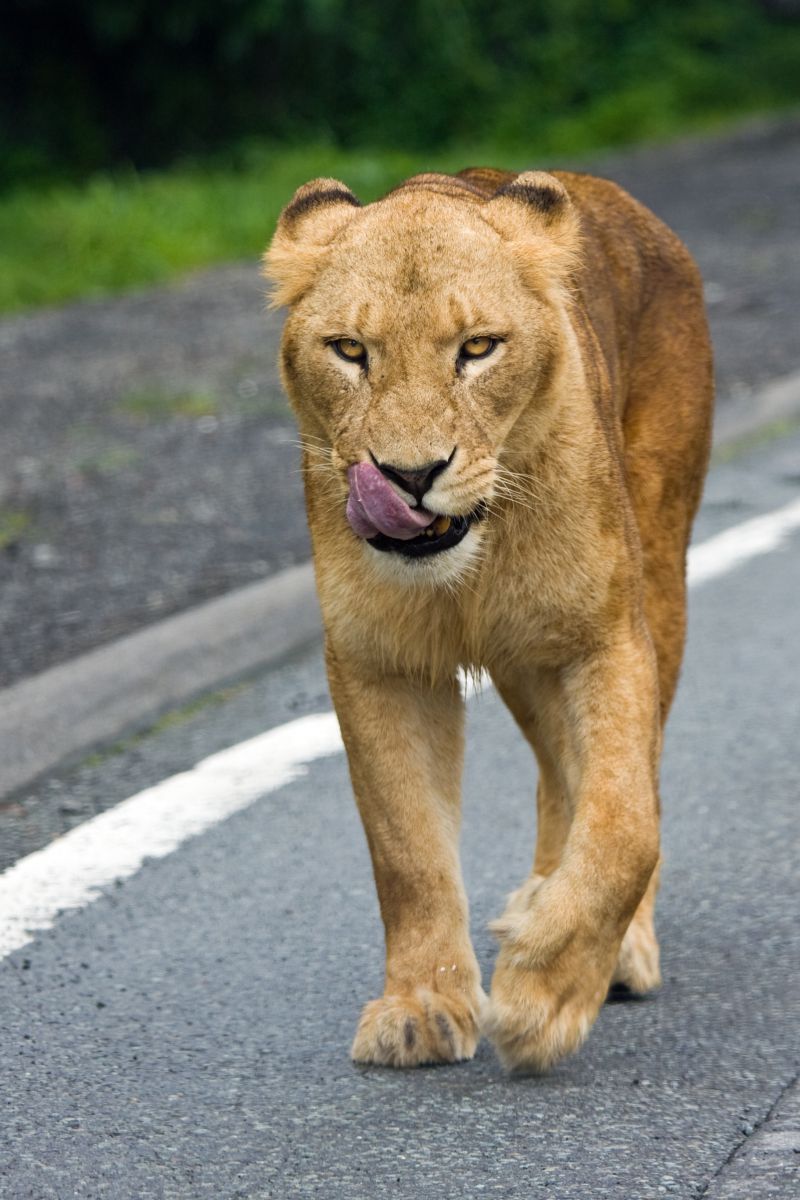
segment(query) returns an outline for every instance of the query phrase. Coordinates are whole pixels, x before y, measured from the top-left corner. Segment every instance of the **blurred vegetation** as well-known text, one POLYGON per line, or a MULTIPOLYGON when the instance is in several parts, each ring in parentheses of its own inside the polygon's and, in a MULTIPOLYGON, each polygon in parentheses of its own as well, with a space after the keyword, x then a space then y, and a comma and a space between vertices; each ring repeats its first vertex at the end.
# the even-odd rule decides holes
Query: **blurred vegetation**
POLYGON ((6 0, 0 54, 0 134, 5 181, 60 171, 79 172, 123 164, 146 167, 170 164, 176 156, 201 154, 249 137, 330 141, 336 144, 432 149, 452 140, 524 144, 542 124, 590 111, 595 136, 603 142, 637 135, 694 115, 785 102, 798 97, 800 29, 751 0, 492 0, 288 0, 6 0))
POLYGON ((342 175, 367 201, 421 165, 414 157, 384 153, 337 151, 323 145, 294 149, 261 147, 231 163, 179 167, 163 172, 138 173, 132 170, 95 176, 83 185, 57 184, 17 188, 0 198, 0 311, 8 311, 152 283, 209 263, 253 256, 263 250, 279 212, 299 184, 316 175, 342 175))
POLYGON ((764 111, 800 102, 800 22, 781 19, 781 5, 754 0, 495 0, 491 6, 472 0, 204 0, 6 0, 0 57, 0 307, 6 310, 145 283, 209 262, 255 254, 264 244, 280 207, 301 181, 319 174, 339 175, 369 200, 411 170, 463 166, 469 159, 516 167, 563 159, 598 148, 708 126, 745 112, 764 111))

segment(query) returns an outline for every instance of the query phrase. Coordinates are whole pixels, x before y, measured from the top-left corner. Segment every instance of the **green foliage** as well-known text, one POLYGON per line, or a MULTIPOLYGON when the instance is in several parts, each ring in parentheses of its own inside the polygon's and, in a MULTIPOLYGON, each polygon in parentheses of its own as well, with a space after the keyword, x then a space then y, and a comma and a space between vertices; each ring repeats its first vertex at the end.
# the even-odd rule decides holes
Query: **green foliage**
MULTIPOLYGON (((15 189, 0 199, 0 313, 161 282, 192 269, 219 262, 256 257, 265 247, 280 211, 300 184, 318 175, 341 178, 367 203, 410 174, 428 170, 455 171, 473 163, 513 169, 574 163, 574 157, 629 138, 656 138, 717 123, 715 113, 704 120, 676 117, 669 87, 643 84, 615 97, 602 100, 587 111, 540 123, 522 143, 503 145, 467 141, 438 152, 400 153, 382 150, 338 150, 322 143, 290 148, 251 143, 225 164, 173 168, 165 172, 99 174, 82 185, 65 183, 15 189)), ((172 403, 196 408, 212 402, 205 396, 165 396, 158 394, 129 397, 131 411, 152 419, 172 403)))
POLYGON ((281 207, 300 183, 317 175, 340 176, 367 201, 417 169, 457 169, 473 161, 518 168, 557 162, 612 144, 659 137, 800 101, 800 22, 780 22, 754 0, 495 0, 491 6, 473 0, 191 0, 6 0, 0 52, 0 182, 0 309, 5 311, 152 283, 216 261, 254 256, 264 247, 281 207))
POLYGON ((69 0, 6 0, 0 57, 0 138, 5 146, 0 168, 6 182, 127 164, 149 168, 253 138, 331 142, 343 146, 367 145, 425 150, 450 142, 517 144, 551 141, 590 115, 602 140, 630 138, 639 130, 695 117, 789 103, 800 98, 800 25, 771 17, 755 0, 522 0, 391 0, 69 0))

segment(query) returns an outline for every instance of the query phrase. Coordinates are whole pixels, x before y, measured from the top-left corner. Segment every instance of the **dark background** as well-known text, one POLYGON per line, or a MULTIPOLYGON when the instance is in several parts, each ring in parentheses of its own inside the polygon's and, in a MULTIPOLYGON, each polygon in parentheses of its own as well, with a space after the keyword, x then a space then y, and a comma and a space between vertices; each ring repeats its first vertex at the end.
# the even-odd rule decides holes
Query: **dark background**
POLYGON ((128 165, 143 169, 220 152, 235 156, 253 139, 288 141, 325 138, 333 144, 426 149, 461 141, 514 145, 551 142, 570 151, 571 121, 578 118, 598 146, 671 132, 685 122, 784 105, 800 99, 800 33, 794 0, 700 0, 531 0, 380 0, 42 0, 5 0, 0 58, 0 184, 80 176, 94 170, 128 165))

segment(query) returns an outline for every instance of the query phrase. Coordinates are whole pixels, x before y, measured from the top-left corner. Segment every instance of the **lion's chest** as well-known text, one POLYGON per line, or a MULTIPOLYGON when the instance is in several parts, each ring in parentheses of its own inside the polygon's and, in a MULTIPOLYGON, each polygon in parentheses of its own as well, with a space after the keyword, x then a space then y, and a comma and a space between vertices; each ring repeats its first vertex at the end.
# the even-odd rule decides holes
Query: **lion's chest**
POLYGON ((339 602, 327 611, 328 623, 335 627, 337 641, 346 641, 349 655, 381 662, 387 670, 422 677, 444 677, 461 667, 487 668, 517 662, 553 667, 571 660, 597 638, 608 590, 586 564, 556 560, 531 553, 494 557, 454 588, 418 588, 397 583, 394 587, 376 586, 366 573, 360 585, 337 589, 339 602))

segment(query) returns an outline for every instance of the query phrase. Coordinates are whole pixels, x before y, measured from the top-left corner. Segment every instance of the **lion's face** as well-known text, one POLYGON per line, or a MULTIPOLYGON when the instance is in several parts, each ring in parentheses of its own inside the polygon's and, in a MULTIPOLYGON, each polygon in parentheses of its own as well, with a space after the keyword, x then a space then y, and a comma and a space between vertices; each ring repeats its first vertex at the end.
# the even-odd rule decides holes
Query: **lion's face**
POLYGON ((279 297, 291 303, 282 346, 282 377, 306 435, 320 447, 340 479, 343 506, 354 464, 369 464, 404 503, 450 520, 395 537, 394 525, 380 525, 380 495, 377 501, 378 529, 363 534, 372 550, 391 551, 410 569, 430 568, 436 556, 438 576, 446 561, 455 567, 480 540, 481 522, 504 483, 503 451, 523 412, 532 414, 553 364, 559 338, 558 306, 546 259, 533 264, 521 251, 517 224, 529 218, 519 201, 476 203, 474 198, 411 188, 401 190, 366 208, 357 208, 353 198, 307 205, 293 220, 289 205, 267 261, 269 271, 290 294, 279 297))

